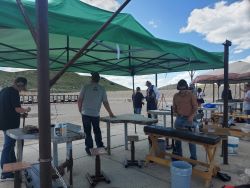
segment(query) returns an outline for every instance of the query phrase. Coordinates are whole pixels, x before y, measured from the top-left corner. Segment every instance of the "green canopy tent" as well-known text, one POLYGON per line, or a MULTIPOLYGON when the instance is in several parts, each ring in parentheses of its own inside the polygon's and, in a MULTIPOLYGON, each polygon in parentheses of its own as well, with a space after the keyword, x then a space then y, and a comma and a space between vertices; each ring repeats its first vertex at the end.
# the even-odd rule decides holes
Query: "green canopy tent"
MULTIPOLYGON (((47 63, 48 57, 50 62, 49 66, 50 70, 60 70, 67 65, 67 63, 77 52, 104 23, 112 16, 111 12, 106 11, 86 5, 78 0, 51 0, 48 9, 46 1, 40 0, 36 0, 36 7, 33 0, 22 0, 26 14, 32 24, 26 24, 17 4, 21 0, 0 0, 0 32, 1 36, 0 41, 0 66, 5 67, 40 69, 38 79, 39 107, 39 127, 41 126, 39 142, 40 155, 41 171, 41 186, 44 182, 45 187, 50 187, 49 182, 50 172, 50 156, 49 152, 45 152, 50 143, 50 123, 48 103, 49 94, 48 89, 48 78, 47 63), (37 48, 29 31, 27 25, 37 26, 36 37, 38 46, 37 48), (48 18, 49 46, 49 58, 47 55, 47 20, 48 18), (38 17, 36 20, 36 9, 38 17)), ((67 71, 80 72, 87 72, 97 71, 103 74, 122 75, 138 75, 168 72, 174 72, 190 70, 215 69, 223 67, 223 53, 210 53, 191 45, 157 39, 148 32, 131 16, 127 14, 119 14, 112 22, 81 55, 67 71)))
MULTIPOLYGON (((153 36, 134 19, 131 15, 122 13, 118 15, 88 48, 82 55, 67 71, 75 72, 88 73, 96 71, 106 75, 113 75, 128 76, 194 70, 214 69, 223 67, 223 53, 210 53, 189 44, 168 41, 156 38, 153 36)), ((58 71, 63 67, 88 40, 113 13, 106 11, 88 5, 77 0, 53 0, 49 5, 49 13, 48 17, 49 31, 49 49, 50 70, 58 71)), ((0 67, 8 67, 36 69, 37 52, 35 43, 19 10, 15 0, 2 0, 0 3, 0 32, 1 36, 0 41, 0 67)), ((35 20, 36 14, 34 2, 30 0, 22 0, 25 10, 33 25, 36 25, 35 20)))

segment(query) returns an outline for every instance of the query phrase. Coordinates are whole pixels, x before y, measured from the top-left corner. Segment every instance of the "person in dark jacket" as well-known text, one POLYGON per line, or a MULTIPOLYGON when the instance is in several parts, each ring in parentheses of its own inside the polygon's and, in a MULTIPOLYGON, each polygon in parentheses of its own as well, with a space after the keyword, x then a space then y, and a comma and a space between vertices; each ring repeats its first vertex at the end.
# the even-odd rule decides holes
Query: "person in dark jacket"
MULTIPOLYGON (((160 96, 160 94, 156 86, 152 85, 150 81, 146 81, 146 86, 148 87, 146 92, 147 92, 146 98, 147 104, 147 111, 152 110, 157 110, 158 101, 160 96)), ((147 117, 152 118, 151 114, 149 112, 147 117)), ((157 118, 156 115, 155 118, 157 118)))
MULTIPOLYGON (((232 93, 229 85, 228 87, 228 100, 232 100, 233 98, 232 97, 232 93)), ((223 89, 221 97, 223 100, 225 96, 225 90, 223 89)))
MULTIPOLYGON (((27 83, 27 79, 23 77, 19 77, 15 79, 13 86, 4 88, 0 91, 0 130, 2 130, 4 134, 4 143, 2 152, 1 157, 1 167, 3 170, 3 165, 7 163, 11 163, 16 162, 15 148, 15 144, 16 140, 8 136, 6 133, 7 130, 12 129, 19 128, 20 124, 20 118, 21 114, 27 113, 31 110, 30 107, 26 108, 22 108, 20 104, 20 97, 19 92, 23 90, 26 90, 27 83)), ((2 173, 1 175, 1 179, 6 179, 13 178, 15 174, 11 173, 2 173)))
POLYGON ((137 87, 136 90, 136 92, 133 96, 134 112, 136 114, 141 114, 142 106, 143 104, 144 106, 143 98, 144 100, 144 97, 142 93, 141 92, 140 87, 137 87))

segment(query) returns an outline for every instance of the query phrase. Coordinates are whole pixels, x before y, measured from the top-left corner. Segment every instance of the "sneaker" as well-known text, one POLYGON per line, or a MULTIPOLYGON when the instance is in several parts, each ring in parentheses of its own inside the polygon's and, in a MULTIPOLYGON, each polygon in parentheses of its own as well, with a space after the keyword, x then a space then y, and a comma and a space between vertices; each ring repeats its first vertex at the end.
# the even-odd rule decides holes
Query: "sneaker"
POLYGON ((89 148, 85 148, 85 150, 87 154, 87 155, 91 156, 91 153, 89 148))
POLYGON ((14 174, 7 174, 9 175, 4 176, 6 175, 1 175, 0 183, 1 182, 10 181, 14 181, 14 174))
POLYGON ((14 181, 14 178, 2 178, 1 177, 0 182, 13 181, 14 181))
POLYGON ((107 150, 107 147, 103 145, 104 146, 96 147, 99 148, 105 148, 103 149, 107 150))

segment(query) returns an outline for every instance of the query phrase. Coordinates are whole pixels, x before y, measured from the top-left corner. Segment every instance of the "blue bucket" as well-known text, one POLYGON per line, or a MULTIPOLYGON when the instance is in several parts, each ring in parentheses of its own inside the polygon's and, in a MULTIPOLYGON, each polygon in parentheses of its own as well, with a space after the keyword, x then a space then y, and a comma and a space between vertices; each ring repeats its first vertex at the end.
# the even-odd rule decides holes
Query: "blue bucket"
POLYGON ((190 188, 190 183, 192 171, 192 165, 184 161, 173 161, 171 164, 171 188, 190 188))

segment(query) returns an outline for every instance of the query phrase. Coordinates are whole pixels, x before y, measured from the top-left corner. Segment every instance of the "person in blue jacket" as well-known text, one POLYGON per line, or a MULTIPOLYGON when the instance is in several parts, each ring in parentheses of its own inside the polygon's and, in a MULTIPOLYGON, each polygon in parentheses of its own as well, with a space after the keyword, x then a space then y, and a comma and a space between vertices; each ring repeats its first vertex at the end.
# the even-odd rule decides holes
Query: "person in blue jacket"
POLYGON ((137 114, 141 114, 142 106, 143 104, 144 106, 143 98, 144 100, 144 97, 142 93, 141 92, 140 87, 137 87, 136 90, 136 92, 133 96, 133 97, 134 113, 137 114))

